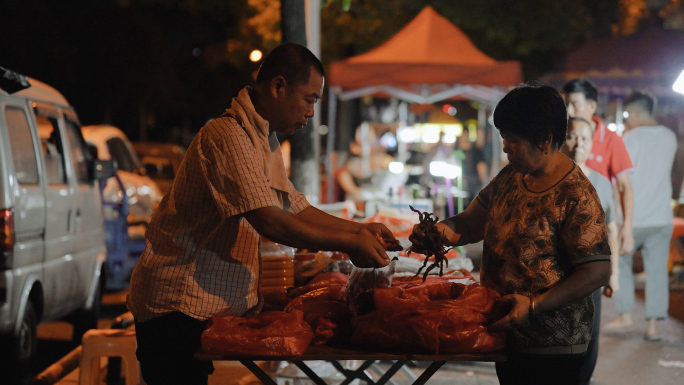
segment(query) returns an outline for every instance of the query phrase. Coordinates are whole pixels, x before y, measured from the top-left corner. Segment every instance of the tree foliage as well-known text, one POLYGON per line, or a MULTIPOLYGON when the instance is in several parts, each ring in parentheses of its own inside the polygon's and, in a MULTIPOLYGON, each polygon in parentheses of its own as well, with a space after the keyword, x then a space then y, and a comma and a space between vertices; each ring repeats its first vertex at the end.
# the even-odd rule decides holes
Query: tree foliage
MULTIPOLYGON (((250 81, 259 64, 248 61, 248 53, 255 48, 267 53, 281 41, 280 20, 280 1, 264 0, 230 1, 218 0, 75 0, 64 2, 44 0, 5 2, 0 17, 0 65, 19 71, 55 86, 76 106, 84 124, 99 123, 107 120, 121 127, 135 139, 141 121, 150 126, 150 139, 165 140, 170 127, 184 125, 194 130, 228 106, 231 96, 250 81)), ((550 69, 564 53, 593 37, 629 33, 645 14, 657 12, 684 26, 681 0, 581 0, 565 1, 531 0, 520 1, 506 0, 321 0, 322 58, 325 63, 365 52, 379 45, 398 31, 428 5, 462 29, 482 51, 497 60, 520 60, 527 79, 536 78, 550 69)))

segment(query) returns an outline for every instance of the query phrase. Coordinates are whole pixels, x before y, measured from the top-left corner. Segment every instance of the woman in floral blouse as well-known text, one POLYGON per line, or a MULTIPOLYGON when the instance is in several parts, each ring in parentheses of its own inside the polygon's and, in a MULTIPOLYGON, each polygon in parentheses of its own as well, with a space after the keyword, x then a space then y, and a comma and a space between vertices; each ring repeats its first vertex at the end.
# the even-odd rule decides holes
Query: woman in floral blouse
MULTIPOLYGON (((579 384, 580 370, 592 332, 594 307, 591 295, 594 290, 607 284, 611 274, 610 253, 601 205, 593 186, 574 162, 559 151, 566 137, 567 113, 562 96, 553 87, 537 84, 525 84, 509 92, 498 104, 494 113, 494 123, 504 139, 504 151, 508 156, 509 163, 479 194, 466 210, 437 224, 453 246, 484 241, 480 283, 501 293, 512 305, 510 312, 490 328, 508 330, 507 361, 495 364, 500 384, 579 384)), ((421 245, 423 235, 416 226, 410 239, 415 244, 421 245)))

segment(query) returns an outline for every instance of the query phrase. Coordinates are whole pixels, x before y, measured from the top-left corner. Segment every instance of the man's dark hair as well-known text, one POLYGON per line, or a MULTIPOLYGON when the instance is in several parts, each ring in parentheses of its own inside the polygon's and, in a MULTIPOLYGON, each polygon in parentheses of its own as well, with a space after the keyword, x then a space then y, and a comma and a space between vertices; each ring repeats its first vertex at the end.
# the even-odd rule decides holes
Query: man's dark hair
POLYGON ((311 68, 314 68, 321 76, 325 77, 324 69, 322 64, 318 58, 307 48, 298 44, 292 43, 284 43, 277 47, 265 57, 259 69, 256 81, 258 83, 267 83, 277 76, 283 76, 287 83, 292 86, 303 84, 309 81, 311 68))
POLYGON ((590 122, 583 118, 579 117, 569 117, 568 120, 568 128, 570 127, 571 123, 576 122, 580 122, 588 125, 591 131, 593 132, 594 130, 594 128, 590 122))
POLYGON ((553 87, 536 82, 530 82, 519 86, 507 93, 496 106, 493 116, 495 127, 503 133, 510 133, 522 137, 541 150, 543 142, 550 137, 555 148, 559 149, 565 141, 567 129, 567 110, 561 94, 553 87))
POLYGON ((632 105, 640 109, 645 112, 647 112, 650 116, 654 116, 655 112, 656 104, 656 98, 650 92, 644 91, 634 91, 627 97, 624 103, 625 107, 632 105))
POLYGON ((566 97, 571 93, 581 93, 585 95, 585 99, 592 101, 598 102, 598 92, 597 88, 594 83, 587 79, 582 78, 578 78, 570 81, 564 85, 562 90, 566 97))

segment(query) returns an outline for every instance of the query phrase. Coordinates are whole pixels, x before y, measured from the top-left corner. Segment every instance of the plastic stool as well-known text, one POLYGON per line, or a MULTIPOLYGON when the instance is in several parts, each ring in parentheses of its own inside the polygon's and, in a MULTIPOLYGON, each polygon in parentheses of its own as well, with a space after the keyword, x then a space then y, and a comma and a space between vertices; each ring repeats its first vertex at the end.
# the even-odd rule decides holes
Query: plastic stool
POLYGON ((125 370, 125 385, 134 385, 145 384, 141 379, 138 362, 135 354, 137 345, 136 342, 136 335, 134 330, 109 329, 92 329, 85 333, 82 339, 82 351, 80 362, 79 385, 93 385, 101 383, 100 362, 100 357, 121 357, 125 370))

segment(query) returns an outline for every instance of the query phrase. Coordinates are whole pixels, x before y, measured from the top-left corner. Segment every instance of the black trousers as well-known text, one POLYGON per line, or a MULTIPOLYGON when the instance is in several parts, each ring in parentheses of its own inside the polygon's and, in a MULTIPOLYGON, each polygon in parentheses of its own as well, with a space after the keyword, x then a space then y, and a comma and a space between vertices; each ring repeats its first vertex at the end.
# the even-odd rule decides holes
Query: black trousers
POLYGON ((601 312, 602 288, 600 288, 591 293, 594 301, 594 322, 591 339, 586 353, 587 357, 584 361, 581 368, 581 385, 589 385, 597 362, 598 355, 601 312))
POLYGON ((501 385, 576 385, 580 384, 581 380, 580 368, 586 355, 579 356, 555 355, 537 355, 507 354, 507 362, 496 362, 496 368, 497 376, 501 385))
POLYGON ((208 377, 214 370, 213 363, 209 361, 197 361, 193 359, 193 354, 201 347, 201 335, 206 327, 206 322, 197 320, 179 312, 174 312, 143 322, 135 322, 137 343, 136 355, 140 363, 143 380, 149 385, 173 385, 177 384, 204 385, 208 384, 208 377))

